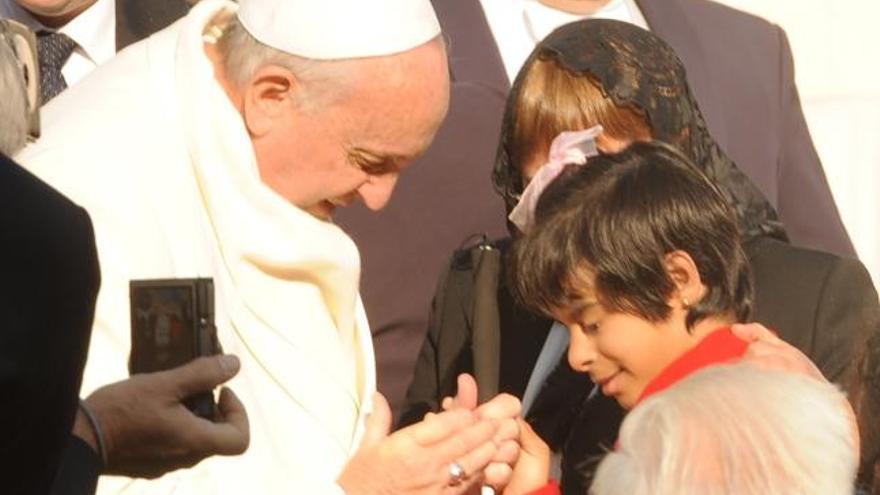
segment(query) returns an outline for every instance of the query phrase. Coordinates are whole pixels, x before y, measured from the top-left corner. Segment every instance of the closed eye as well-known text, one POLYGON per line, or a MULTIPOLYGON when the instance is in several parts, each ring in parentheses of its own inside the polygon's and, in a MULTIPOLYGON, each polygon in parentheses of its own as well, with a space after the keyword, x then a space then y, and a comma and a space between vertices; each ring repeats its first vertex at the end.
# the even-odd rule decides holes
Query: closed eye
POLYGON ((375 154, 363 149, 356 148, 348 153, 348 159, 353 164, 369 175, 382 175, 397 172, 399 168, 398 162, 400 162, 398 157, 381 155, 375 154))
POLYGON ((580 325, 584 333, 591 335, 598 333, 599 329, 599 325, 597 322, 593 323, 584 322, 580 325))
POLYGON ((370 175, 382 175, 393 172, 396 168, 395 164, 384 161, 379 162, 367 161, 366 160, 358 163, 359 167, 366 173, 370 175))

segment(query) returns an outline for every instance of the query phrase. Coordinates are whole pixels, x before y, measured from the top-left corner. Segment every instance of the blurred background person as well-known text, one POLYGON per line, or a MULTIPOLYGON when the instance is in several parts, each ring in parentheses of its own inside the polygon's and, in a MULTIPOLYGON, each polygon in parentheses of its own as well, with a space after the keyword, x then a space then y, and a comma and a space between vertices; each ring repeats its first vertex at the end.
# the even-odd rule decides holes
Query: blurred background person
POLYGON ((0 17, 12 19, 27 26, 36 33, 40 55, 41 103, 46 103, 67 87, 76 84, 97 66, 104 63, 114 56, 117 51, 165 27, 186 13, 189 4, 184 0, 0 0, 0 17))

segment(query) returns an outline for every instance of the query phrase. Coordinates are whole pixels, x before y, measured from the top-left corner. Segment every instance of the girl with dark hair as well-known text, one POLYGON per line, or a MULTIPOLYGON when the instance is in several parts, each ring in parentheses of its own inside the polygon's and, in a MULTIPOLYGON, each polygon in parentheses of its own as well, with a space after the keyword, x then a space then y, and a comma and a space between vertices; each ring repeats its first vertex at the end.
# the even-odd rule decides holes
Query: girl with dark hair
POLYGON ((515 297, 524 305, 564 323, 570 334, 568 361, 573 370, 588 374, 605 396, 612 397, 627 410, 642 400, 705 365, 743 356, 748 343, 733 336, 728 327, 749 317, 752 300, 751 279, 732 211, 712 183, 672 147, 650 143, 635 143, 619 154, 594 156, 581 165, 568 165, 540 196, 532 222, 512 248, 510 280, 515 297))

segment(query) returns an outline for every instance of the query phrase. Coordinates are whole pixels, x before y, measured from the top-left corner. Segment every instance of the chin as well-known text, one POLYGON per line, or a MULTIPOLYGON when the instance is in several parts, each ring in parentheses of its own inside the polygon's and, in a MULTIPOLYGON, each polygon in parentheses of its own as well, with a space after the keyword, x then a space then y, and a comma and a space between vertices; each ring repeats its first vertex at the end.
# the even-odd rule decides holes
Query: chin
POLYGON ((95 0, 79 0, 69 1, 20 1, 19 4, 42 22, 51 27, 61 27, 69 22, 93 4, 95 0))
POLYGON ((622 408, 628 411, 632 409, 636 405, 637 401, 637 397, 631 397, 625 394, 624 394, 613 397, 622 408))
POLYGON ((332 223, 332 217, 336 207, 323 200, 322 202, 302 209, 312 216, 319 220, 332 223))
POLYGON ((53 1, 40 1, 26 0, 17 2, 25 9, 35 14, 50 17, 60 16, 71 12, 90 2, 53 1))

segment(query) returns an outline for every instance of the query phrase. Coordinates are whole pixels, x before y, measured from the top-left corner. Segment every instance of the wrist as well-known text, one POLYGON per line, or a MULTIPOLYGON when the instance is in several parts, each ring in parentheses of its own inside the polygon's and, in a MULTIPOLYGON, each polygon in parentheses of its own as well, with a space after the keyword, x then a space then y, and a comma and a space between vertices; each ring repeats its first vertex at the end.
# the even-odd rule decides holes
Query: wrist
POLYGON ((97 453, 102 463, 102 469, 106 469, 107 465, 107 451, 101 426, 97 417, 85 401, 81 400, 76 415, 74 424, 73 433, 85 442, 91 448, 97 453))
POLYGON ((78 408, 76 412, 76 415, 73 427, 73 434, 79 438, 89 446, 96 453, 98 453, 97 439, 96 438, 93 430, 82 410, 78 408))

